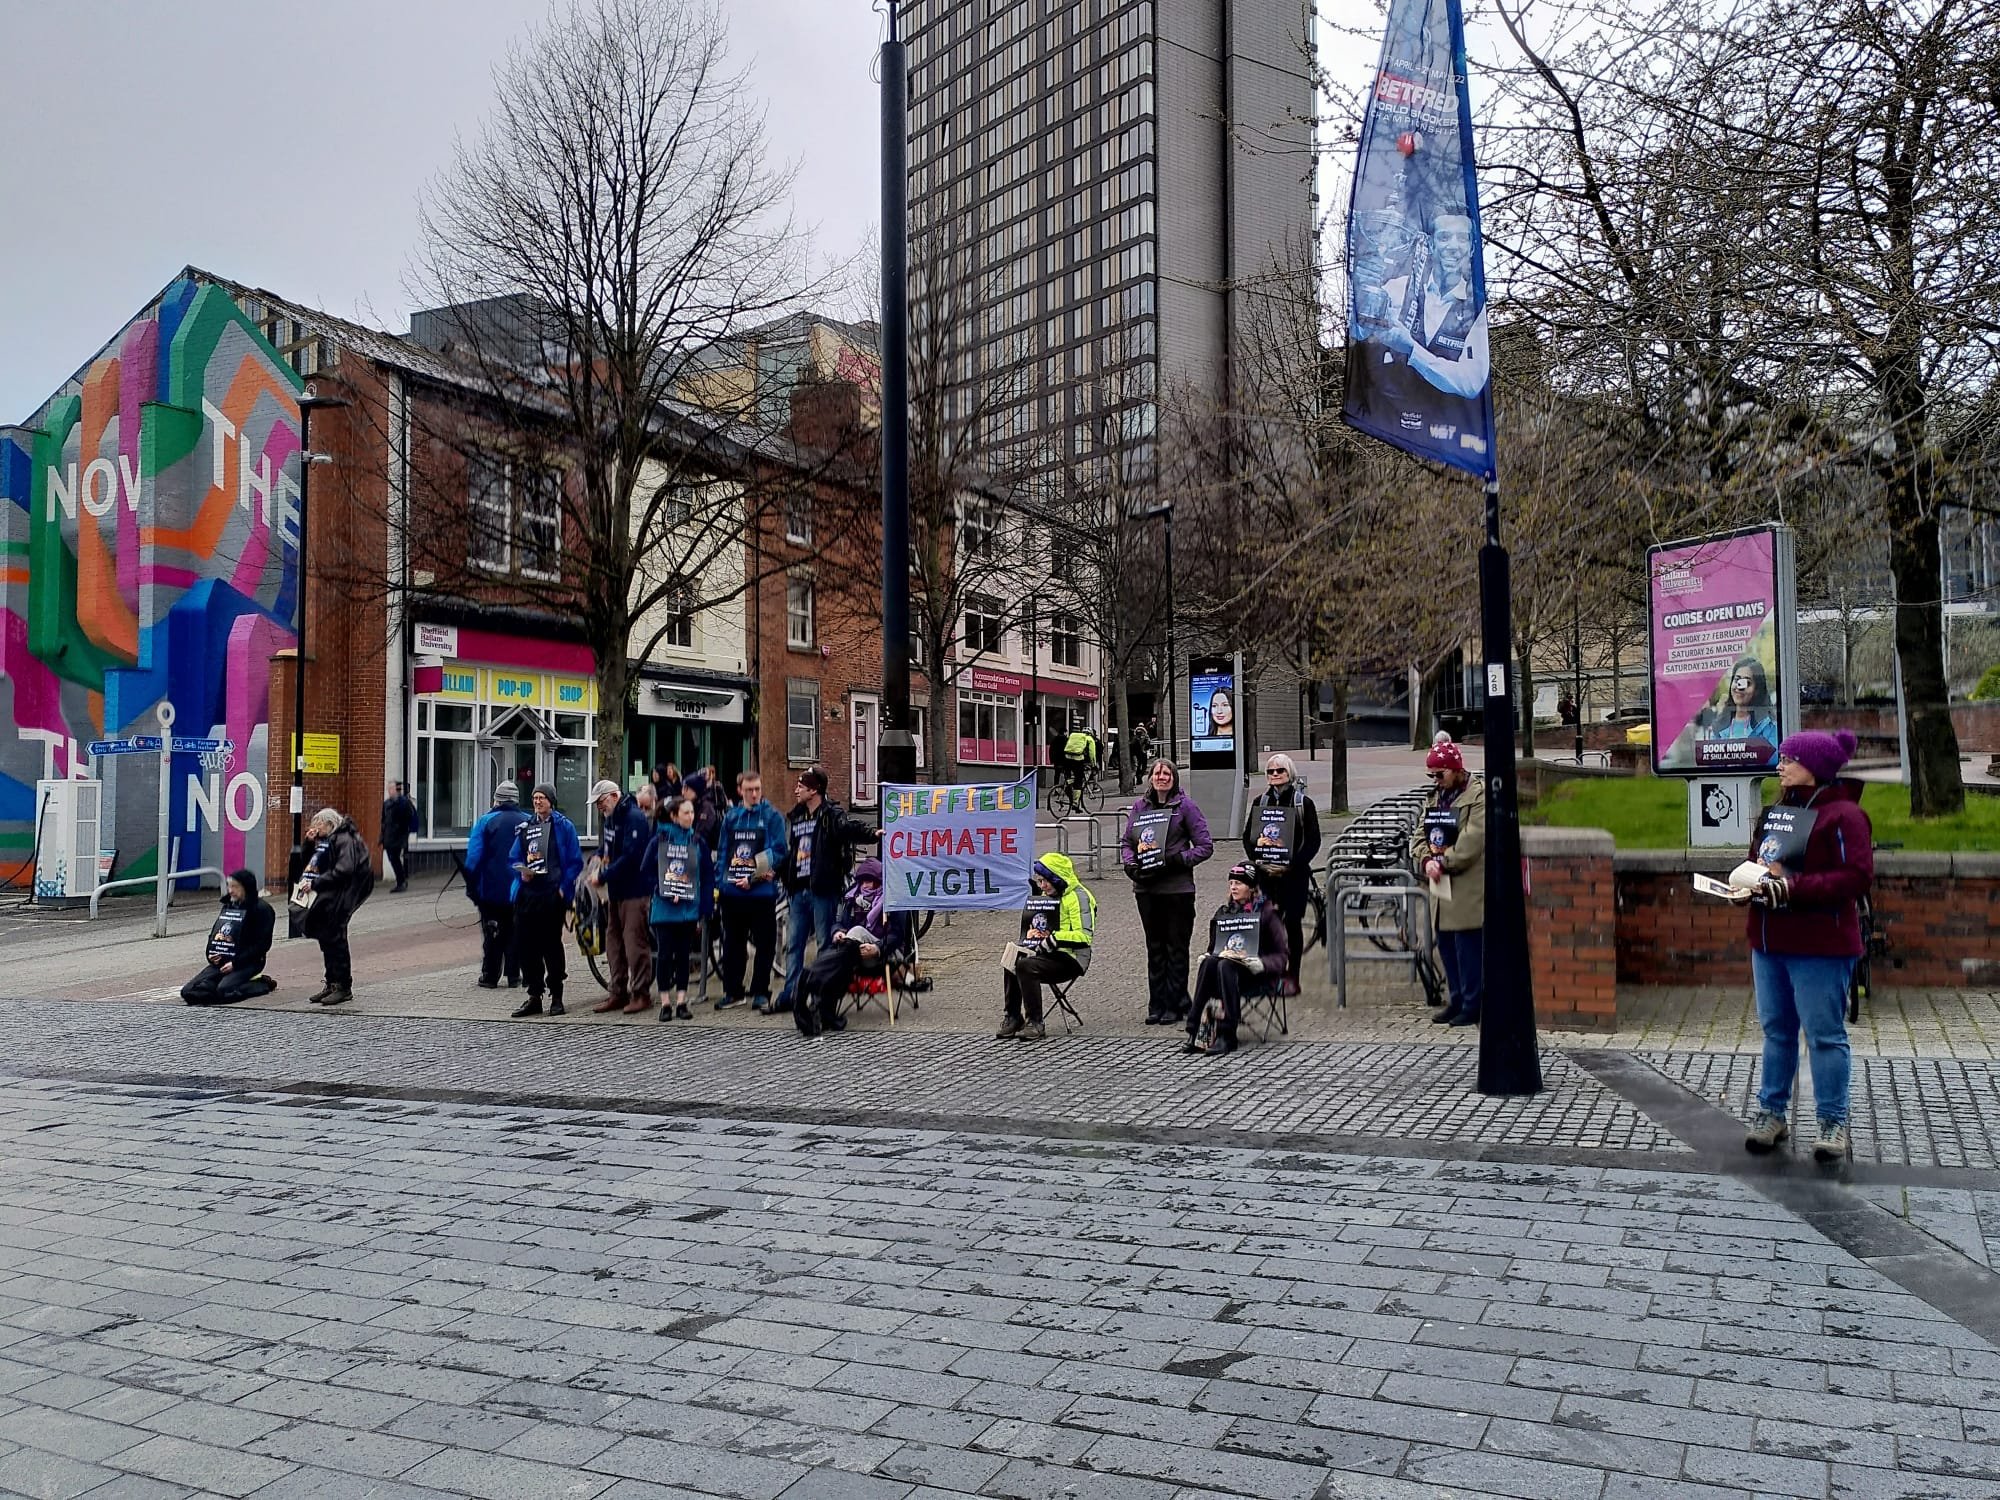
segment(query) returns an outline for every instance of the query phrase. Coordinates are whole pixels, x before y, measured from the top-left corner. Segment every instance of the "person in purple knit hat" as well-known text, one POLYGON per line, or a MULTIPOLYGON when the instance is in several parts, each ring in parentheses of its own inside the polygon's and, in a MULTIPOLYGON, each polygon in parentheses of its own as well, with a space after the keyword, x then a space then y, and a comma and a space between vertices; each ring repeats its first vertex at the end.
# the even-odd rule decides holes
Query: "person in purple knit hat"
POLYGON ((1861 783, 1838 777, 1857 745, 1852 732, 1795 732, 1779 746, 1780 800, 1762 813, 1751 842, 1750 858, 1764 873, 1749 894, 1748 930, 1757 1008, 1765 1039, 1757 1111, 1746 1137, 1746 1149, 1761 1154, 1774 1150, 1789 1134, 1787 1118, 1799 1060, 1799 1032, 1806 1035, 1819 1126, 1812 1154, 1822 1164, 1838 1163, 1849 1154, 1850 1049, 1845 1020, 1849 980, 1862 948, 1857 900, 1869 890, 1873 875, 1871 822, 1859 806, 1861 783))

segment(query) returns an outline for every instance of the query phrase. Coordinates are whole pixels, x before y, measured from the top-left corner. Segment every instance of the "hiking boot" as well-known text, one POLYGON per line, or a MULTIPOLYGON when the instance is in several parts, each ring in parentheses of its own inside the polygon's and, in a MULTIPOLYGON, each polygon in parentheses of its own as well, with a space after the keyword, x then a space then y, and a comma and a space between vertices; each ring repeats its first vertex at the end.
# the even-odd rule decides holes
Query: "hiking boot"
POLYGON ((592 1014, 605 1014, 621 1010, 625 1002, 615 997, 608 996, 592 1008, 592 1014))
POLYGON ((509 1014, 511 1018, 516 1019, 539 1016, 543 1013, 542 1001, 539 995, 532 995, 509 1014))
POLYGON ((332 990, 332 986, 329 982, 308 997, 308 1003, 319 1005, 332 990))
POLYGON ((1851 1150, 1848 1126, 1843 1122, 1820 1120, 1818 1124, 1818 1137, 1812 1149, 1815 1161, 1823 1165, 1835 1164, 1847 1158, 1851 1150))
POLYGON ((1765 1154, 1774 1150, 1789 1134, 1789 1128, 1783 1116, 1761 1110, 1753 1118, 1745 1139, 1745 1149, 1755 1154, 1765 1154))
POLYGON ((1020 1033, 1021 1040, 1036 1041, 1046 1039, 1046 1027, 1041 1021, 1027 1023, 1020 1033))
POLYGON ((996 1039, 1003 1040, 1018 1038, 1026 1028, 1025 1024, 1020 1018, 1008 1017, 1003 1022, 996 1034, 996 1039))
POLYGON ((343 984, 332 987, 326 995, 319 1003, 324 1006, 330 1007, 351 1001, 353 997, 351 986, 343 984))

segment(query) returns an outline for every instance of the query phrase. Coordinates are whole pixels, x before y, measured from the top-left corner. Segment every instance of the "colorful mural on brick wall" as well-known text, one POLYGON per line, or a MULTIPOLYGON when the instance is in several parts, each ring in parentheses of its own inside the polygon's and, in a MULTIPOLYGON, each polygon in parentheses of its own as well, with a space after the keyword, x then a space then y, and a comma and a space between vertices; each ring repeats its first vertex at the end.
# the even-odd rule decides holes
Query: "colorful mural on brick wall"
MULTIPOLYGON (((298 380, 221 287, 178 280, 27 426, 0 433, 0 872, 26 859, 33 838, 37 779, 89 776, 91 741, 156 732, 155 705, 173 703, 176 735, 234 741, 225 766, 176 755, 170 778, 170 828, 181 840, 178 868, 247 866, 263 875, 271 655, 292 644, 297 579, 298 380)), ((114 850, 119 874, 148 875, 157 869, 158 757, 138 754, 97 761, 105 792, 102 847, 114 850)))

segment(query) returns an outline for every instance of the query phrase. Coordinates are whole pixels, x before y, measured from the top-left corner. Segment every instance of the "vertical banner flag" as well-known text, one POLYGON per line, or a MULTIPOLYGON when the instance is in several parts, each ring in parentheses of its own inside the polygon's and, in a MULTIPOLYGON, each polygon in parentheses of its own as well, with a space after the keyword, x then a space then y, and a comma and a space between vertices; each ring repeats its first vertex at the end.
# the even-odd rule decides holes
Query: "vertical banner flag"
POLYGON ((886 910, 1018 910, 1029 900, 1034 851, 1036 781, 1032 774, 1016 782, 967 785, 883 785, 882 790, 884 905, 886 910))
POLYGON ((1383 48, 1364 116, 1348 215, 1349 320, 1344 418, 1351 426, 1413 454, 1491 479, 1495 471, 1486 295, 1460 0, 1391 0, 1383 48))

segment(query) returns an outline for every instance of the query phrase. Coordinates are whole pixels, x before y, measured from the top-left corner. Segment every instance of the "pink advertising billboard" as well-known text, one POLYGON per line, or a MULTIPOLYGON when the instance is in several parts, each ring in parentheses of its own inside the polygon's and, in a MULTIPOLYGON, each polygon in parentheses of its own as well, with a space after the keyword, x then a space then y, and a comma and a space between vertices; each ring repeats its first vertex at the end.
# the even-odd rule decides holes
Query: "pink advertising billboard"
POLYGON ((1761 775, 1775 772, 1778 744, 1798 723, 1791 535, 1775 525, 1649 548, 1649 622, 1654 770, 1663 775, 1761 775))

